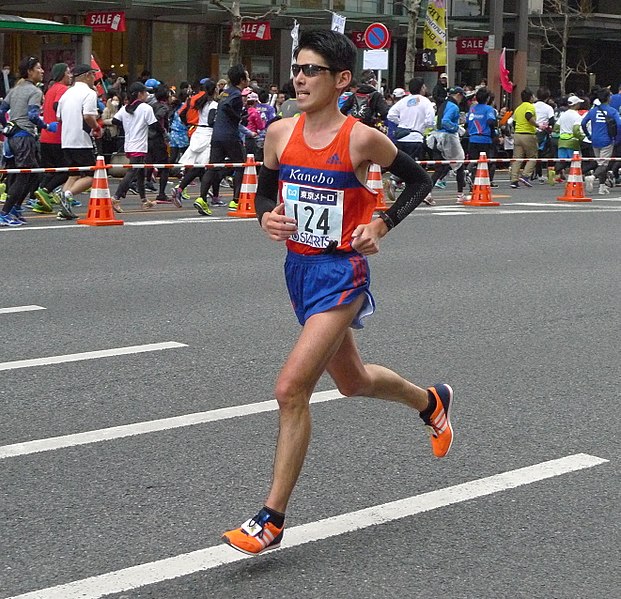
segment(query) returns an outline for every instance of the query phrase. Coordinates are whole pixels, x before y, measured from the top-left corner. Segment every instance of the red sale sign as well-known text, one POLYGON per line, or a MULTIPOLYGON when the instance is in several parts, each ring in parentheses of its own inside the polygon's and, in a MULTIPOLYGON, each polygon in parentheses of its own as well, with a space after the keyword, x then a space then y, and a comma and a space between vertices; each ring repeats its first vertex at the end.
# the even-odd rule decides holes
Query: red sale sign
POLYGON ((271 39, 271 30, 269 22, 258 22, 255 21, 251 22, 246 22, 242 23, 242 40, 256 40, 263 41, 271 39))
POLYGON ((92 27, 93 31, 100 32, 123 32, 126 30, 125 21, 125 12, 113 11, 107 11, 103 12, 90 12, 86 14, 86 25, 92 27))
POLYGON ((488 37, 484 37, 480 38, 458 38, 456 46, 457 50, 457 54, 486 54, 488 51, 488 37))
POLYGON ((365 41, 365 31, 352 31, 350 34, 350 38, 356 47, 359 48, 368 49, 367 45, 365 41))

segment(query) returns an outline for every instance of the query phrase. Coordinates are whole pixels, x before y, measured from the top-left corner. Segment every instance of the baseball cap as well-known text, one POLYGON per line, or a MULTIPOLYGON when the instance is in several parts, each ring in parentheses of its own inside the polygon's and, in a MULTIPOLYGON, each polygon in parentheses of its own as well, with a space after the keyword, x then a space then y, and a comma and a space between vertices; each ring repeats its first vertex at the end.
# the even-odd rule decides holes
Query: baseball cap
POLYGON ((138 81, 136 81, 129 86, 128 91, 129 95, 134 94, 141 92, 147 91, 147 87, 142 83, 138 81))
POLYGON ((206 78, 202 78, 199 82, 200 85, 205 85, 211 79, 208 77, 204 77, 206 78))
POLYGON ((157 79, 151 78, 144 82, 145 86, 150 89, 154 89, 161 85, 160 81, 157 80, 157 79))
POLYGON ((88 64, 79 64, 75 66, 74 65, 72 72, 73 76, 76 77, 83 75, 90 72, 96 72, 97 70, 90 65, 88 64))
POLYGON ((448 76, 447 73, 443 73, 438 77, 441 78, 447 78, 448 80, 448 76))
POLYGON ((257 102, 259 99, 258 94, 254 92, 252 92, 247 95, 247 101, 253 101, 257 102))
POLYGON ((405 90, 402 88, 395 88, 393 91, 393 96, 397 98, 401 98, 405 96, 405 90))
POLYGON ((52 80, 59 82, 65 75, 68 65, 65 63, 57 63, 52 66, 51 72, 52 80))
POLYGON ((454 86, 456 87, 452 87, 448 90, 448 94, 452 95, 456 94, 460 94, 465 95, 464 89, 463 88, 459 86, 454 86))
POLYGON ((575 95, 571 95, 567 98, 567 102, 569 106, 574 106, 583 102, 583 100, 579 97, 575 95))
POLYGON ((246 96, 253 92, 252 88, 251 87, 247 87, 243 89, 241 93, 243 95, 241 96, 246 96))

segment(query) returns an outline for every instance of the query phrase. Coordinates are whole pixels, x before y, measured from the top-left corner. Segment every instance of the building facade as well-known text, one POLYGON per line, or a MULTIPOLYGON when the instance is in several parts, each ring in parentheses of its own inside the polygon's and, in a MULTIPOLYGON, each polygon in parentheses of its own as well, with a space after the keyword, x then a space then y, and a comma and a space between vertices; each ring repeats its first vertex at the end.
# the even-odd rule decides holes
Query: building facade
MULTIPOLYGON (((21 0, 5 0, 1 10, 4 14, 52 21, 70 27, 93 26, 92 36, 70 32, 0 29, 0 59, 14 67, 25 54, 40 55, 47 72, 55 62, 81 63, 91 51, 101 68, 134 79, 147 71, 160 80, 175 84, 183 80, 196 81, 208 75, 217 79, 225 74, 229 64, 230 12, 206 0, 79 0, 43 0, 30 6, 21 0)), ((417 59, 416 71, 434 84, 439 72, 447 71, 451 82, 476 84, 490 72, 490 61, 498 58, 489 48, 506 48, 509 69, 519 53, 520 27, 527 27, 528 47, 524 50, 524 75, 518 83, 536 86, 543 82, 555 91, 558 87, 560 58, 552 50, 546 49, 543 37, 536 24, 539 14, 546 12, 546 0, 438 0, 435 4, 445 4, 448 24, 448 65, 428 66, 417 59), (491 18, 497 6, 502 6, 501 35, 492 34, 491 18)), ((268 10, 280 7, 280 0, 263 1, 257 0, 222 0, 221 4, 229 8, 241 4, 241 15, 256 18, 246 22, 246 38, 242 43, 242 60, 252 75, 261 85, 282 84, 288 79, 292 45, 291 30, 296 20, 301 29, 312 27, 330 27, 333 11, 346 17, 346 33, 359 42, 368 24, 383 22, 391 32, 387 78, 389 87, 404 85, 404 66, 408 20, 401 2, 390 0, 286 0, 286 10, 277 15, 261 18, 268 10)), ((568 59, 580 72, 571 75, 567 85, 587 89, 593 82, 616 85, 621 79, 617 57, 621 48, 621 3, 617 0, 592 0, 590 18, 574 22, 571 30, 568 59)), ((423 17, 419 19, 417 47, 421 58, 423 17)), ((570 8, 581 6, 581 0, 566 0, 570 8)), ((429 2, 422 0, 422 12, 429 2)), ((363 52, 361 48, 359 62, 361 69, 363 52)))

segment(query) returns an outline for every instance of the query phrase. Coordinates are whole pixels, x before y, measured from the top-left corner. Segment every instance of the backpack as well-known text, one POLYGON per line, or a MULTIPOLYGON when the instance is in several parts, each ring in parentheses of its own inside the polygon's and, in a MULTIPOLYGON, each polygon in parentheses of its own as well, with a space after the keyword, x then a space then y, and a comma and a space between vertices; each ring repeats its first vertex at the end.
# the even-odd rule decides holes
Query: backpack
POLYGON ((354 101, 349 113, 350 114, 364 123, 368 125, 373 125, 374 120, 370 105, 370 93, 362 93, 356 92, 354 95, 354 101))
POLYGON ((618 132, 617 124, 616 120, 605 111, 600 108, 598 111, 602 113, 604 116, 606 124, 608 136, 614 141, 617 136, 618 132))

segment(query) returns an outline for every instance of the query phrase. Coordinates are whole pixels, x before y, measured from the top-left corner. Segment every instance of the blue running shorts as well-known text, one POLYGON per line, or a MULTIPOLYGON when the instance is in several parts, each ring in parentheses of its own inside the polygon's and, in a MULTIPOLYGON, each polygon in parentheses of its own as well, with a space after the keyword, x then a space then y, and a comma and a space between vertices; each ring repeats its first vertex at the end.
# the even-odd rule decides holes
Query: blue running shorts
POLYGON ((350 326, 355 329, 363 328, 362 319, 374 313, 375 309, 375 302, 370 292, 370 273, 367 258, 356 252, 312 255, 302 255, 289 251, 284 266, 286 283, 295 313, 301 325, 304 325, 307 319, 314 314, 325 312, 337 306, 351 303, 361 294, 365 294, 366 299, 350 326))

